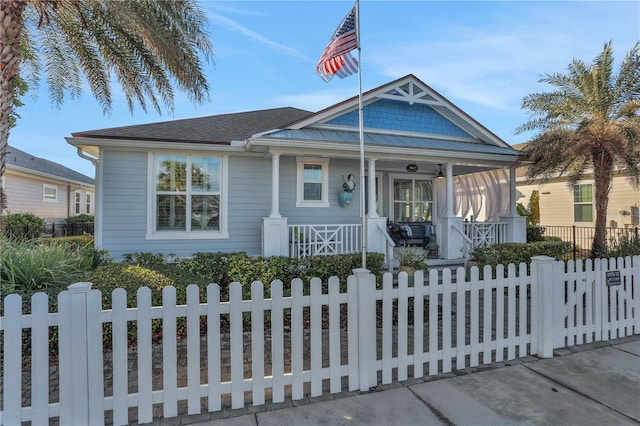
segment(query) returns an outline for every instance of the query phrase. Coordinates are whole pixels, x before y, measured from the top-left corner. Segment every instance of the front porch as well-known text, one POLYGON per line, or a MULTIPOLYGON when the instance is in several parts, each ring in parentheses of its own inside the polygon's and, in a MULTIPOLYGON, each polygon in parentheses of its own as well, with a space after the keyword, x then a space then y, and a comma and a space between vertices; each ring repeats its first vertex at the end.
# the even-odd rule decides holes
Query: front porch
POLYGON ((300 256, 347 253, 355 251, 384 253, 391 260, 395 244, 387 231, 387 221, 429 224, 436 229, 437 257, 445 260, 462 259, 475 247, 500 242, 526 242, 525 219, 517 214, 515 176, 519 152, 421 81, 410 75, 403 78, 294 122, 284 127, 253 135, 245 146, 249 152, 262 155, 271 161, 271 211, 262 221, 262 255, 300 256))
MULTIPOLYGON (((443 233, 439 232, 438 226, 428 222, 423 225, 430 228, 430 240, 426 247, 418 240, 404 240, 394 241, 387 231, 386 218, 376 218, 376 220, 367 220, 369 240, 366 250, 385 254, 387 258, 387 265, 390 271, 397 268, 397 253, 402 247, 409 246, 418 253, 429 252, 430 257, 429 266, 463 264, 476 247, 493 245, 498 243, 511 242, 509 228, 518 225, 510 222, 462 222, 462 232, 456 230, 455 236, 461 236, 460 257, 445 257, 441 251, 439 239, 443 233)), ((286 257, 301 258, 309 256, 343 254, 360 252, 363 248, 362 228, 361 224, 345 224, 289 225, 281 218, 280 223, 285 226, 286 236, 281 240, 287 243, 286 257)))
MULTIPOLYGON (((300 257, 361 252, 373 252, 385 254, 388 267, 392 270, 395 258, 394 249, 400 242, 389 234, 388 223, 400 217, 412 220, 411 225, 430 237, 429 248, 433 259, 452 260, 465 260, 476 247, 508 242, 526 242, 526 221, 516 213, 517 193, 515 187, 515 166, 509 167, 508 196, 495 196, 490 193, 503 191, 502 186, 477 183, 496 180, 494 171, 484 171, 489 177, 479 177, 453 176, 453 165, 447 163, 442 178, 429 176, 419 177, 422 189, 413 181, 411 188, 405 188, 407 179, 392 179, 395 175, 388 172, 376 173, 376 162, 370 159, 366 176, 376 176, 376 185, 366 185, 367 190, 360 193, 366 204, 366 209, 361 207, 361 212, 367 211, 361 223, 299 223, 289 223, 289 219, 280 215, 279 204, 279 156, 273 155, 271 215, 262 219, 262 250, 264 256, 279 256, 300 257), (398 192, 398 188, 409 193, 411 199, 398 201, 394 192, 398 192), (383 196, 377 180, 386 179, 389 189, 383 196), (478 221, 479 213, 492 220, 478 221), (380 206, 377 202, 386 198, 390 201, 380 206), (497 203, 494 200, 503 198, 509 202, 497 203), (502 204, 502 210, 490 205, 495 204, 502 204), (383 212, 396 217, 388 218, 383 212), (475 202, 480 198, 485 204, 475 202)), ((426 240, 418 238, 419 249, 427 248, 426 240)))

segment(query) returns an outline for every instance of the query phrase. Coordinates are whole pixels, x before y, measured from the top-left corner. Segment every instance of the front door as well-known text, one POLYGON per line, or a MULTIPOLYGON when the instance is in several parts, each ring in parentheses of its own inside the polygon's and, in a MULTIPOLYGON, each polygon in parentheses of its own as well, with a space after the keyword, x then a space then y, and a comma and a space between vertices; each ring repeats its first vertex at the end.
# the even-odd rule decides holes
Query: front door
POLYGON ((433 181, 430 179, 421 179, 418 177, 401 175, 403 176, 394 176, 390 179, 391 209, 390 208, 391 219, 397 222, 428 221, 433 221, 433 207, 434 201, 433 181))

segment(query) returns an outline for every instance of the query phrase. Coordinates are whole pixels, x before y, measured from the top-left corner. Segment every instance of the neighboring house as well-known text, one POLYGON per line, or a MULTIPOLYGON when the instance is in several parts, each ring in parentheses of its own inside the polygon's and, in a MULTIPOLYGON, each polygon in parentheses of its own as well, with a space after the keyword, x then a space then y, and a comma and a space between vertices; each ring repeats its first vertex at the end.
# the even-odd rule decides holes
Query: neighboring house
MULTIPOLYGON (((521 195, 520 202, 527 208, 533 192, 537 191, 539 200, 540 222, 541 226, 567 226, 594 227, 596 219, 594 185, 593 174, 587 174, 583 180, 573 187, 568 186, 568 178, 564 176, 553 177, 546 181, 541 179, 527 180, 526 175, 526 168, 522 167, 517 169, 517 187, 521 195)), ((609 198, 607 213, 607 227, 614 228, 627 228, 640 226, 640 190, 634 189, 626 178, 618 172, 613 178, 609 198)), ((518 144, 513 147, 521 150, 527 144, 518 144)))
MULTIPOLYGON (((315 113, 293 108, 279 108, 73 133, 69 141, 83 157, 92 156, 97 167, 96 245, 118 258, 129 252, 148 251, 187 256, 195 252, 222 251, 243 251, 255 255, 299 256, 360 251, 363 245, 360 211, 361 191, 359 128, 359 101, 357 96, 315 113), (356 190, 344 194, 344 183, 348 189, 351 174, 356 190)), ((440 258, 461 259, 465 248, 479 235, 495 240, 524 241, 524 219, 516 215, 515 167, 519 152, 411 74, 363 94, 365 186, 366 250, 390 254, 391 243, 386 230, 386 221, 434 223, 440 258), (492 223, 463 223, 464 218, 482 213, 492 223)))
POLYGON ((6 159, 6 170, 1 182, 6 191, 8 207, 6 212, 15 213, 32 213, 44 219, 46 223, 65 223, 66 218, 82 214, 95 214, 95 194, 94 179, 54 162, 31 155, 10 145, 6 159))

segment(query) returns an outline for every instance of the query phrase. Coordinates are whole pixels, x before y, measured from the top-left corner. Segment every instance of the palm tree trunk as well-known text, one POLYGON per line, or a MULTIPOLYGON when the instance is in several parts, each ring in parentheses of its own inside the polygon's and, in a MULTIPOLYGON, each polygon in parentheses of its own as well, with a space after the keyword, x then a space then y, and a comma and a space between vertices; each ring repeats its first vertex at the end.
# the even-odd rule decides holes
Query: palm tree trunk
POLYGON ((611 156, 605 149, 599 147, 592 152, 592 159, 594 168, 595 200, 596 217, 595 232, 591 256, 593 258, 600 258, 606 256, 607 251, 606 236, 606 231, 607 211, 612 178, 613 162, 611 156))
MULTIPOLYGON (((0 0, 0 7, 0 178, 4 175, 6 165, 5 161, 7 153, 10 129, 14 124, 15 116, 14 117, 17 85, 19 80, 19 68, 21 57, 20 43, 22 24, 22 16, 27 4, 27 0, 0 0)), ((0 218, 7 205, 6 194, 0 185, 0 218)), ((0 219, 0 229, 4 226, 0 219)))

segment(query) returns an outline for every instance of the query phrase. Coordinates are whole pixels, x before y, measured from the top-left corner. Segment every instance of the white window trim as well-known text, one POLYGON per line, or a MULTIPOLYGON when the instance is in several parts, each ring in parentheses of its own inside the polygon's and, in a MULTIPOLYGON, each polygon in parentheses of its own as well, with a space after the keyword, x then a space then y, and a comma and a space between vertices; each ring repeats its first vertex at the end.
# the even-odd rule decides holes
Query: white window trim
POLYGON ((75 190, 77 191, 73 191, 73 197, 72 199, 74 216, 79 216, 82 212, 82 194, 80 190, 75 190))
POLYGON ((395 213, 394 202, 394 181, 398 179, 411 180, 428 180, 432 181, 432 214, 432 223, 437 219, 437 200, 438 202, 437 192, 435 187, 436 179, 430 176, 424 176, 413 174, 394 174, 389 174, 388 191, 388 202, 389 208, 388 215, 389 219, 393 221, 398 219, 394 217, 395 213))
POLYGON ((305 208, 309 207, 316 208, 327 208, 330 206, 328 196, 329 170, 329 159, 325 158, 297 157, 297 190, 296 207, 300 207, 305 208), (323 170, 322 177, 322 189, 321 200, 316 201, 304 200, 304 165, 308 164, 321 165, 323 170))
POLYGON ((44 202, 53 203, 57 203, 58 201, 58 188, 56 185, 44 184, 43 183, 42 197, 42 201, 44 202), (54 197, 52 198, 47 197, 45 193, 47 188, 48 189, 53 189, 55 192, 54 197))
POLYGON ((85 214, 91 214, 92 208, 92 203, 91 201, 92 197, 90 192, 86 192, 85 195, 85 214))
POLYGON ((148 152, 147 177, 147 227, 146 240, 204 240, 229 239, 228 224, 228 155, 216 155, 211 153, 157 152, 148 152), (155 164, 154 160, 157 155, 178 155, 190 157, 217 157, 221 159, 220 205, 220 230, 216 231, 156 231, 156 218, 155 176, 154 173, 155 164))
POLYGON ((573 200, 573 210, 572 215, 573 223, 582 225, 592 223, 595 221, 595 216, 594 212, 595 204, 594 183, 577 183, 574 187, 572 194, 573 200), (575 215, 575 205, 591 205, 591 213, 592 221, 577 221, 575 215), (575 195, 576 187, 583 186, 586 185, 591 186, 591 190, 592 194, 590 202, 575 202, 575 195))

